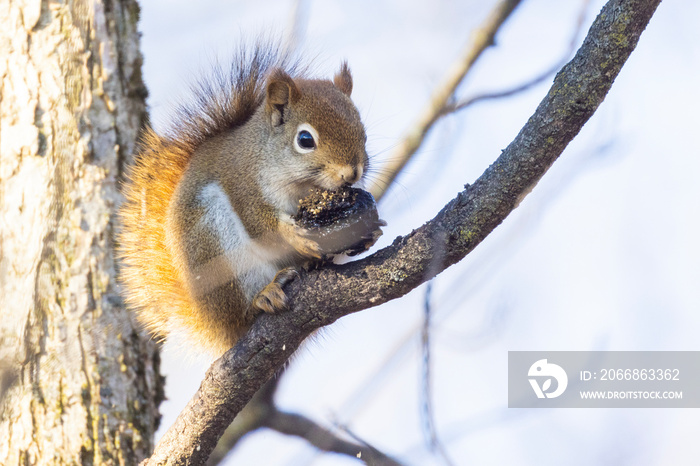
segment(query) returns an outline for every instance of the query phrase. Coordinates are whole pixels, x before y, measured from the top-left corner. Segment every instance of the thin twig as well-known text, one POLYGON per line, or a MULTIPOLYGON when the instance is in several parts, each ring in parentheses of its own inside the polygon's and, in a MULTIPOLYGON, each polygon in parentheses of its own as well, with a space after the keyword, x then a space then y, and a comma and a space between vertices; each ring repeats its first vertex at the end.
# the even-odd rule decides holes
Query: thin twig
POLYGON ((481 93, 464 99, 458 102, 450 103, 446 104, 439 113, 439 117, 462 110, 478 102, 495 99, 506 98, 525 91, 543 82, 549 78, 566 64, 576 49, 577 42, 583 30, 590 0, 583 0, 576 24, 575 31, 572 35, 568 48, 564 55, 552 66, 537 76, 523 83, 508 89, 497 91, 481 93))
POLYGON ((309 4, 308 0, 295 0, 290 13, 288 30, 285 41, 285 55, 293 56, 297 51, 305 36, 308 22, 308 14, 309 4))
POLYGON ((382 170, 386 174, 386 178, 375 180, 369 190, 377 200, 381 199, 396 177, 422 143, 425 136, 434 123, 441 115, 441 111, 449 101, 456 89, 481 55, 489 46, 493 45, 496 33, 522 0, 501 0, 491 12, 482 25, 472 33, 472 37, 459 58, 450 68, 442 82, 436 89, 415 123, 410 127, 409 131, 392 153, 386 165, 382 170))
POLYGON ((303 415, 276 410, 265 419, 264 426, 284 434, 302 438, 320 450, 344 455, 359 459, 369 465, 386 466, 400 466, 400 463, 371 446, 365 443, 354 443, 341 438, 303 415))
POLYGON ((422 413, 425 432, 430 450, 438 453, 446 465, 451 466, 454 464, 450 458, 444 445, 438 436, 436 426, 432 402, 433 398, 432 393, 431 358, 430 344, 431 326, 431 294, 433 282, 429 281, 426 285, 424 300, 424 317, 421 335, 421 339, 423 354, 422 395, 422 413))

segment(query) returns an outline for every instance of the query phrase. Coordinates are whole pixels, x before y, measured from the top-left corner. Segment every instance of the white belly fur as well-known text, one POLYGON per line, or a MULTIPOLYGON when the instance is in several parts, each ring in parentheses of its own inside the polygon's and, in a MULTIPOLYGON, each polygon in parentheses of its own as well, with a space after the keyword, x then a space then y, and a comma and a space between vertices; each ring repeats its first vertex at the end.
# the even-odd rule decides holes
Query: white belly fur
POLYGON ((193 278, 196 282, 197 294, 203 293, 227 282, 234 277, 238 280, 249 302, 266 285, 271 281, 289 254, 288 249, 281 244, 279 248, 266 247, 251 239, 221 186, 217 181, 206 185, 198 195, 198 200, 206 211, 200 220, 200 226, 211 232, 219 241, 223 254, 197 269, 193 278))

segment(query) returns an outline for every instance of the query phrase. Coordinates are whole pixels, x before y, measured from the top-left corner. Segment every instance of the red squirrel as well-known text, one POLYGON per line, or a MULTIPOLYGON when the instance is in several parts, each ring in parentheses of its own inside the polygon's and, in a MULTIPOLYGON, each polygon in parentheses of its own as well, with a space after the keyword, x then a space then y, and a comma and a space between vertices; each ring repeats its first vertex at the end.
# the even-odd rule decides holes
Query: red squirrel
POLYGON ((358 111, 350 97, 354 83, 346 62, 331 80, 306 79, 285 66, 277 54, 259 45, 252 54, 241 53, 228 78, 221 74, 201 86, 194 105, 179 112, 177 126, 162 136, 147 128, 135 163, 129 170, 124 189, 125 201, 120 210, 121 229, 119 253, 123 264, 121 274, 127 303, 136 310, 139 320, 152 332, 162 338, 174 332, 184 332, 191 342, 217 357, 235 344, 260 312, 277 312, 287 307, 283 285, 295 276, 298 267, 323 255, 317 243, 292 218, 300 201, 313 187, 331 190, 360 183, 368 169, 365 131, 358 111))

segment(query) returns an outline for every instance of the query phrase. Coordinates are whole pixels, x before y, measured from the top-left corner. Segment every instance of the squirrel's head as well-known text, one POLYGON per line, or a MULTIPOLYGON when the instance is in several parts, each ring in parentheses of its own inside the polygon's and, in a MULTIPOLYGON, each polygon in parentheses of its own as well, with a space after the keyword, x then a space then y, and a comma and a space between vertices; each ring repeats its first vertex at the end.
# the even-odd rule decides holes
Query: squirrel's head
POLYGON ((366 134, 359 113, 350 98, 353 85, 351 76, 347 63, 343 63, 333 81, 323 80, 292 79, 287 73, 279 69, 274 71, 267 80, 265 99, 265 115, 271 129, 271 135, 280 149, 278 153, 283 159, 277 161, 287 164, 288 172, 293 174, 296 183, 311 185, 333 190, 345 185, 352 185, 360 181, 367 170, 368 160, 365 148, 366 134))

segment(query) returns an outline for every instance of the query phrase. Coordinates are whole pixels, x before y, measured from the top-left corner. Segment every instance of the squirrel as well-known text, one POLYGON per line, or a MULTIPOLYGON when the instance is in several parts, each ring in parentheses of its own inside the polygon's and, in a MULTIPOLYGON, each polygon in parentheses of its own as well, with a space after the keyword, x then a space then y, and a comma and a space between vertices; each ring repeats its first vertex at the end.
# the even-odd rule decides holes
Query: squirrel
MULTIPOLYGON (((360 115, 350 97, 354 83, 346 61, 331 81, 305 78, 271 47, 258 45, 251 54, 242 50, 228 75, 220 71, 198 86, 193 104, 180 109, 176 118, 180 121, 162 136, 147 127, 142 136, 140 149, 123 185, 125 200, 120 209, 119 255, 122 262, 121 278, 127 304, 136 309, 139 322, 161 339, 174 332, 184 332, 190 341, 217 357, 233 346, 261 312, 272 313, 286 309, 287 299, 282 287, 297 275, 298 268, 323 256, 318 244, 292 218, 300 201, 313 188, 332 190, 360 183, 368 169, 365 131, 360 115)), ((378 237, 365 238, 368 248, 378 237)))

